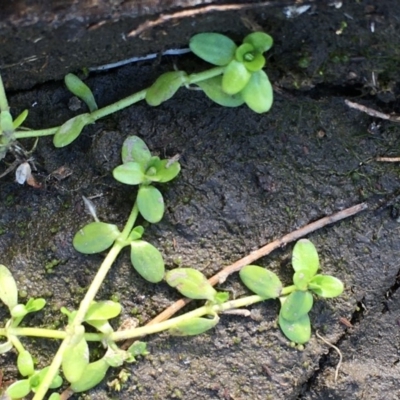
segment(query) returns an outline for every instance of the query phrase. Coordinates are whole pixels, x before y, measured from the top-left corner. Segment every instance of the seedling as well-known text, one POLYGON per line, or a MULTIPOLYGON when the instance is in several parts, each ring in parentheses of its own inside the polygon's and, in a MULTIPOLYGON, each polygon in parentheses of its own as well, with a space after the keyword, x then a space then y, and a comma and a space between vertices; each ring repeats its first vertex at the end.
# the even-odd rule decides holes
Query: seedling
MULTIPOLYGON (((17 367, 23 378, 13 383, 7 390, 7 394, 13 399, 23 398, 33 391, 35 400, 42 400, 49 390, 60 387, 65 379, 70 385, 69 390, 77 393, 89 390, 103 380, 109 368, 135 362, 137 357, 148 353, 144 342, 136 341, 126 350, 118 348, 117 341, 142 337, 146 335, 167 330, 171 335, 188 336, 201 334, 213 328, 219 321, 219 314, 224 311, 236 309, 269 299, 280 299, 282 303, 279 324, 284 334, 292 341, 302 344, 310 340, 311 328, 308 315, 313 303, 312 291, 323 297, 335 297, 343 291, 343 284, 334 277, 315 274, 319 267, 318 255, 314 246, 307 240, 301 240, 294 246, 292 262, 295 273, 293 279, 294 285, 284 287, 276 274, 259 266, 249 265, 240 270, 241 280, 255 295, 229 301, 229 293, 216 291, 201 272, 191 268, 176 268, 165 273, 162 255, 153 245, 143 240, 144 227, 134 225, 139 214, 150 223, 158 222, 163 217, 164 207, 162 193, 153 185, 170 181, 178 175, 180 168, 178 161, 165 160, 152 156, 143 140, 135 136, 129 136, 122 146, 122 164, 114 169, 113 176, 122 183, 138 186, 137 198, 124 228, 120 230, 116 225, 100 221, 89 202, 92 215, 96 220, 80 229, 73 239, 75 249, 87 255, 109 250, 78 310, 60 309, 69 321, 64 331, 41 328, 20 327, 21 322, 27 313, 40 311, 45 305, 45 299, 30 299, 26 305, 18 303, 18 292, 16 283, 9 270, 4 266, 0 266, 0 299, 10 311, 10 318, 0 333, 6 340, 0 347, 0 354, 15 348, 18 352, 17 367), (156 284, 164 279, 171 286, 190 299, 205 300, 204 306, 157 324, 118 331, 114 331, 109 321, 120 314, 122 307, 117 301, 93 301, 111 266, 122 249, 128 245, 131 249, 131 260, 133 268, 145 279, 156 284), (41 370, 36 370, 32 356, 19 340, 22 335, 63 340, 51 364, 41 370), (91 340, 102 343, 106 349, 102 357, 90 363, 88 344, 91 340), (87 333, 84 328, 88 325, 95 329, 97 333, 87 333)), ((50 395, 51 400, 61 400, 61 395, 55 392, 50 395)))
MULTIPOLYGON (((228 310, 233 310, 269 299, 279 299, 282 304, 278 323, 289 340, 302 344, 310 340, 311 326, 308 314, 313 304, 313 293, 323 297, 335 297, 343 291, 343 285, 337 278, 317 274, 319 263, 315 247, 307 240, 300 240, 294 248, 292 262, 294 270, 293 285, 284 287, 276 274, 259 266, 249 265, 241 269, 240 276, 245 285, 256 294, 229 301, 228 293, 216 291, 201 272, 190 268, 177 268, 166 272, 162 255, 155 246, 143 239, 145 232, 144 226, 135 225, 139 213, 148 223, 157 223, 162 219, 165 209, 163 196, 158 186, 174 179, 180 172, 179 156, 167 160, 153 156, 144 141, 136 136, 129 136, 122 146, 122 164, 113 169, 113 176, 119 182, 137 187, 137 196, 124 227, 98 220, 93 203, 85 198, 85 203, 95 221, 85 225, 74 235, 73 244, 76 250, 87 255, 109 250, 77 310, 60 309, 67 320, 66 328, 62 330, 20 326, 26 314, 40 311, 45 305, 45 299, 31 299, 25 304, 19 303, 17 285, 10 271, 0 264, 0 299, 8 309, 10 317, 0 332, 5 341, 0 344, 0 354, 14 349, 18 352, 17 367, 22 378, 7 388, 7 395, 12 399, 23 398, 33 393, 33 400, 42 400, 50 390, 55 390, 63 384, 63 379, 68 382, 70 391, 78 393, 89 390, 103 380, 109 368, 135 362, 137 357, 147 355, 146 343, 137 340, 126 351, 116 345, 119 341, 137 338, 163 331, 182 336, 197 335, 212 329, 219 321, 219 314, 228 310), (164 280, 188 298, 206 301, 204 305, 182 315, 151 325, 115 331, 109 321, 121 313, 122 305, 112 301, 95 301, 95 297, 115 260, 125 247, 129 247, 132 266, 141 277, 150 282, 157 283, 164 280), (63 340, 50 365, 38 371, 32 356, 20 341, 20 336, 63 340), (89 342, 99 342, 105 347, 104 355, 91 362, 89 342), (88 325, 95 333, 86 333, 88 325)), ((90 88, 74 75, 68 74, 65 79, 68 89, 87 104, 89 112, 77 115, 60 126, 41 130, 23 130, 21 126, 27 116, 26 110, 13 121, 2 82, 0 76, 0 160, 10 151, 17 148, 19 139, 52 135, 55 147, 63 147, 74 141, 86 126, 105 116, 143 100, 152 106, 157 106, 172 97, 181 86, 198 85, 210 99, 223 106, 236 107, 246 103, 251 110, 260 113, 270 110, 273 98, 271 85, 263 69, 266 61, 263 54, 272 47, 272 37, 262 32, 256 32, 246 36, 239 46, 226 36, 214 33, 196 34, 189 44, 195 55, 217 66, 207 71, 189 75, 182 71, 168 72, 160 76, 152 86, 99 110, 90 88)), ((25 164, 18 172, 23 174, 18 179, 21 183, 30 174, 25 164)), ((55 391, 47 397, 51 400, 61 400, 61 394, 55 391)), ((17 159, 16 167, 28 161, 25 152, 22 160, 17 159)))

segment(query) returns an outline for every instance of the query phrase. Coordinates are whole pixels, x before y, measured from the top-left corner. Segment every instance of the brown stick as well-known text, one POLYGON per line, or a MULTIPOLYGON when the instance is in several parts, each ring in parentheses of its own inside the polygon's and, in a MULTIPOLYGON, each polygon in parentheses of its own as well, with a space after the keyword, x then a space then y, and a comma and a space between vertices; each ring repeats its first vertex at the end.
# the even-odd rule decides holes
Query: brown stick
MULTIPOLYGON (((257 7, 270 6, 284 6, 281 1, 262 1, 257 3, 226 4, 220 5, 209 5, 196 8, 188 9, 183 10, 167 14, 162 14, 155 20, 145 22, 141 24, 135 29, 129 32, 127 36, 130 37, 136 36, 151 28, 164 23, 170 20, 192 17, 197 15, 215 11, 231 11, 240 10, 257 7)), ((304 3, 312 3, 316 0, 309 0, 304 3)), ((301 1, 300 4, 304 4, 301 1)), ((294 2, 289 2, 290 4, 294 2)))
POLYGON ((400 157, 378 157, 377 156, 376 161, 383 162, 400 162, 400 157))
MULTIPOLYGON (((230 274, 238 271, 246 265, 248 265, 260 258, 269 254, 276 249, 284 246, 289 243, 299 239, 327 225, 334 223, 368 209, 367 203, 362 203, 348 208, 326 217, 320 219, 294 231, 270 243, 251 253, 245 257, 226 267, 208 280, 213 285, 224 282, 230 274)), ((147 324, 150 325, 158 323, 168 319, 192 300, 188 299, 180 299, 174 303, 147 324)))
POLYGON ((365 113, 371 116, 386 120, 389 120, 393 122, 400 122, 400 115, 392 114, 386 114, 373 109, 354 102, 347 100, 345 100, 346 105, 347 105, 351 108, 353 108, 365 113))

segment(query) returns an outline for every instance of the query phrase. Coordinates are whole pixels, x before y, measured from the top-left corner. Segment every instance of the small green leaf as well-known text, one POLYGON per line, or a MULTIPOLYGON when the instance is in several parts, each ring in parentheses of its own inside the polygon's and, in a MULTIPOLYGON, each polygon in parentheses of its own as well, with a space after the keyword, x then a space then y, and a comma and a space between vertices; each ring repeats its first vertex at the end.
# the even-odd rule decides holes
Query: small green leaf
POLYGON ((28 351, 24 350, 18 354, 17 362, 17 366, 18 370, 22 376, 26 377, 32 375, 34 372, 34 364, 33 359, 31 355, 28 351))
POLYGON ((321 297, 330 298, 339 296, 344 290, 344 286, 342 281, 335 277, 327 275, 315 275, 311 281, 309 285, 309 289, 311 290, 321 297))
POLYGON ((310 311, 313 305, 313 297, 311 293, 307 291, 295 291, 288 296, 281 299, 283 304, 282 305, 280 313, 285 320, 290 321, 294 321, 299 319, 310 311))
POLYGON ((163 102, 171 98, 177 91, 187 80, 187 74, 183 71, 173 71, 162 74, 147 90, 145 99, 147 103, 151 106, 158 106, 163 102))
POLYGON ((308 275, 315 275, 319 267, 319 259, 317 251, 313 243, 307 239, 300 239, 295 245, 293 249, 292 258, 292 266, 295 271, 299 271, 302 270, 307 271, 308 275))
POLYGON ((235 57, 237 61, 242 63, 245 61, 249 61, 253 59, 254 59, 255 51, 254 47, 249 43, 244 43, 237 48, 235 53, 235 57))
POLYGON ((191 336, 201 334, 212 328, 216 326, 219 321, 219 317, 215 314, 213 319, 205 318, 192 318, 177 324, 172 328, 168 329, 170 334, 176 336, 191 336))
POLYGON ((206 96, 216 103, 222 106, 229 107, 236 107, 245 103, 240 93, 234 95, 230 95, 224 92, 222 88, 222 76, 217 76, 212 78, 202 81, 195 83, 205 92, 206 96))
POLYGON ((173 180, 179 173, 181 168, 179 162, 176 161, 171 163, 171 161, 167 159, 162 160, 158 159, 152 165, 156 170, 154 175, 150 176, 145 175, 151 181, 164 183, 173 180))
POLYGON ((82 253, 87 254, 92 254, 100 252, 105 250, 111 246, 114 242, 116 238, 120 235, 120 231, 116 225, 100 222, 92 222, 80 229, 74 237, 73 241, 73 245, 76 250, 82 253))
POLYGON ((61 400, 61 395, 58 393, 52 393, 49 398, 49 400, 61 400))
POLYGON ((264 67, 266 62, 265 58, 261 53, 257 53, 251 61, 244 61, 243 63, 248 70, 252 72, 255 72, 260 70, 264 67))
POLYGON ((124 362, 129 360, 133 361, 131 357, 130 353, 121 349, 108 347, 108 349, 106 353, 103 358, 107 363, 110 366, 114 368, 123 365, 124 362))
POLYGON ((141 238, 144 232, 144 228, 141 226, 135 226, 137 227, 133 228, 129 235, 129 239, 133 241, 133 240, 137 240, 141 238))
POLYGON ((86 368, 84 373, 79 380, 71 384, 71 389, 76 393, 86 391, 94 387, 100 383, 104 378, 109 367, 108 363, 104 359, 100 359, 96 361, 88 364, 86 368))
POLYGON ((137 197, 137 204, 140 212, 144 219, 146 219, 148 222, 155 223, 159 222, 162 218, 164 213, 164 201, 161 192, 153 186, 149 185, 150 186, 140 186, 137 197))
POLYGON ((84 321, 88 322, 92 320, 108 320, 117 317, 121 313, 122 307, 120 303, 109 300, 107 301, 92 302, 85 316, 84 321))
POLYGON ((253 32, 245 37, 243 41, 243 43, 248 43, 252 45, 259 53, 263 53, 271 48, 273 44, 273 38, 269 35, 263 32, 253 32))
POLYGON ((83 337, 77 344, 67 346, 63 354, 62 361, 62 369, 65 377, 70 383, 77 382, 81 378, 85 371, 89 363, 89 349, 86 341, 83 337))
POLYGON ((8 307, 10 311, 18 304, 18 291, 16 283, 11 273, 8 268, 3 265, 0 265, 0 300, 8 307))
POLYGON ((253 72, 249 81, 241 93, 244 100, 248 107, 257 113, 262 113, 266 112, 271 108, 273 100, 273 92, 271 84, 265 72, 261 70, 253 72))
POLYGON ((134 357, 136 357, 140 355, 143 356, 149 354, 149 353, 147 350, 147 345, 145 342, 139 341, 135 341, 128 349, 127 351, 134 357))
POLYGON ((135 162, 141 165, 145 171, 147 165, 151 158, 151 154, 146 144, 142 139, 137 136, 132 135, 126 138, 123 144, 122 149, 122 160, 124 164, 128 162, 135 162))
POLYGON ((136 240, 131 243, 131 262, 136 271, 146 280, 150 282, 155 283, 159 282, 163 279, 165 271, 163 258, 159 250, 149 243, 145 241, 140 240, 136 240))
MULTIPOLYGON (((47 374, 49 370, 50 367, 46 367, 36 372, 29 379, 29 380, 32 390, 35 391, 42 381, 47 374)), ((57 388, 61 386, 63 382, 62 378, 57 374, 52 381, 49 387, 52 389, 57 388)))
POLYGON ((46 303, 45 299, 41 298, 33 299, 35 298, 30 298, 26 304, 25 307, 28 313, 40 311, 42 309, 43 309, 46 304, 46 303))
POLYGON ((15 130, 16 129, 21 126, 26 119, 29 113, 27 109, 20 114, 19 114, 13 122, 13 126, 15 130))
POLYGON ((311 326, 310 319, 308 314, 303 315, 302 317, 294 321, 287 321, 283 317, 281 312, 279 315, 279 325, 281 329, 287 338, 292 341, 299 344, 303 344, 309 341, 311 337, 311 326))
POLYGON ((307 290, 308 288, 309 283, 313 277, 314 275, 309 272, 310 271, 303 270, 299 270, 294 273, 293 278, 293 282, 296 287, 297 290, 307 290))
POLYGON ((55 147, 60 148, 70 144, 79 136, 85 126, 94 122, 94 118, 90 114, 86 113, 77 116, 67 121, 58 129, 53 138, 53 143, 55 147))
POLYGON ((127 162, 123 164, 116 167, 113 171, 113 175, 115 179, 122 183, 130 185, 137 185, 143 182, 145 178, 144 169, 139 163, 135 162, 127 162))
POLYGON ((254 265, 247 265, 241 269, 239 274, 241 279, 247 288, 258 295, 266 299, 275 298, 279 297, 282 290, 282 284, 280 280, 276 274, 264 268, 254 265))
POLYGON ((92 112, 98 109, 95 99, 91 90, 80 78, 73 74, 71 72, 65 76, 64 80, 67 87, 69 91, 86 103, 91 113, 92 112))
POLYGON ((20 380, 15 382, 8 387, 6 391, 7 395, 12 399, 20 399, 24 398, 29 394, 31 390, 31 386, 28 378, 23 380, 20 380))
POLYGON ((28 312, 26 309, 26 306, 22 304, 17 304, 11 311, 11 316, 16 319, 21 318, 22 318, 29 313, 28 312))
POLYGON ((226 65, 233 59, 237 46, 230 38, 224 35, 216 33, 201 33, 195 35, 190 39, 189 46, 192 52, 204 60, 212 64, 220 66, 226 65))
POLYGON ((217 292, 207 280, 205 276, 201 272, 191 268, 177 268, 167 272, 165 279, 170 286, 176 288, 180 293, 189 298, 194 299, 206 299, 214 302, 217 292))
POLYGON ((222 88, 224 92, 230 95, 234 95, 242 91, 246 86, 249 82, 252 75, 246 68, 243 63, 239 62, 235 60, 232 60, 225 69, 222 79, 222 88))
POLYGON ((217 304, 221 304, 227 302, 229 299, 229 293, 227 292, 217 292, 214 299, 217 304))

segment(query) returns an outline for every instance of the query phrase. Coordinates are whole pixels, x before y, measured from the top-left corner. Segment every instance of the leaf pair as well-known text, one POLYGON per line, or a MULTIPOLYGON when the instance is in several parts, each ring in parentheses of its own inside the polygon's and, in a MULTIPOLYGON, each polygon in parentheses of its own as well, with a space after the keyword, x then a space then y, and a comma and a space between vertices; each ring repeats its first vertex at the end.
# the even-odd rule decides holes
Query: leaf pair
POLYGON ((250 109, 258 113, 268 112, 273 102, 273 91, 267 75, 262 69, 266 61, 262 53, 270 49, 274 40, 264 32, 255 32, 246 36, 239 47, 227 36, 216 33, 203 33, 193 36, 189 45, 192 51, 201 58, 215 65, 226 67, 222 77, 216 77, 197 83, 204 91, 207 96, 217 103, 224 106, 233 107, 246 103, 250 109))
POLYGON ((113 175, 116 180, 129 185, 140 185, 137 197, 137 202, 140 213, 148 222, 155 223, 160 221, 164 213, 164 202, 162 193, 150 183, 157 182, 163 183, 174 179, 178 174, 180 170, 180 164, 176 161, 172 162, 166 159, 162 160, 158 157, 151 155, 150 151, 144 141, 136 136, 130 136, 124 142, 122 149, 122 158, 123 164, 117 167, 113 171, 113 175))
POLYGON ((60 148, 69 144, 75 140, 81 133, 84 127, 89 124, 94 123, 95 119, 90 114, 99 108, 97 105, 92 92, 86 84, 75 75, 70 73, 66 75, 64 79, 67 87, 73 94, 85 102, 91 112, 76 116, 67 121, 58 129, 53 138, 53 143, 55 147, 60 148))

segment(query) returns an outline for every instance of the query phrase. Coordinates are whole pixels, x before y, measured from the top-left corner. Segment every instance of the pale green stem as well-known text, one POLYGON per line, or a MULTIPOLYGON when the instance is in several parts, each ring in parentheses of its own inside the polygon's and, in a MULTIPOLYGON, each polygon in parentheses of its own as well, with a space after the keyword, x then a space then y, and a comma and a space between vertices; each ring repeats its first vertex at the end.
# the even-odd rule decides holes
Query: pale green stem
POLYGON ((219 305, 205 306, 199 308, 180 316, 155 324, 129 330, 114 332, 108 337, 113 341, 118 341, 130 339, 163 331, 174 327, 178 324, 191 319, 215 313, 220 313, 229 310, 243 307, 266 300, 264 298, 257 295, 250 296, 229 301, 219 305))
POLYGON ((297 289, 295 285, 291 285, 291 286, 284 287, 281 292, 281 296, 285 296, 293 292, 297 289))
POLYGON ((24 351, 24 348, 22 344, 19 339, 15 336, 13 335, 9 335, 8 338, 12 343, 15 348, 17 349, 18 353, 20 353, 24 351))
MULTIPOLYGON (((97 110, 90 114, 95 121, 99 119, 128 107, 144 99, 148 89, 144 89, 134 94, 107 106, 97 110)), ((221 75, 224 71, 226 67, 217 67, 200 73, 195 73, 188 76, 186 81, 181 85, 192 84, 221 75)), ((54 135, 60 127, 55 127, 41 130, 19 131, 15 132, 15 138, 17 139, 54 135)))
POLYGON ((133 227, 139 212, 138 208, 136 201, 123 231, 110 250, 100 267, 85 296, 81 303, 73 322, 68 327, 68 332, 72 333, 67 334, 54 357, 47 373, 40 385, 33 399, 34 400, 42 400, 48 391, 49 387, 60 368, 63 355, 73 337, 76 328, 81 325, 89 307, 96 295, 109 270, 124 246, 129 234, 133 227))
MULTIPOLYGON (((18 336, 29 337, 36 337, 52 339, 65 339, 69 334, 65 331, 48 329, 44 328, 18 327, 16 328, 4 328, 0 329, 0 337, 18 336)), ((98 333, 84 333, 85 340, 89 341, 98 342, 104 339, 104 334, 98 333)))
POLYGON ((9 111, 9 107, 7 98, 4 87, 3 81, 0 73, 0 111, 9 111))

